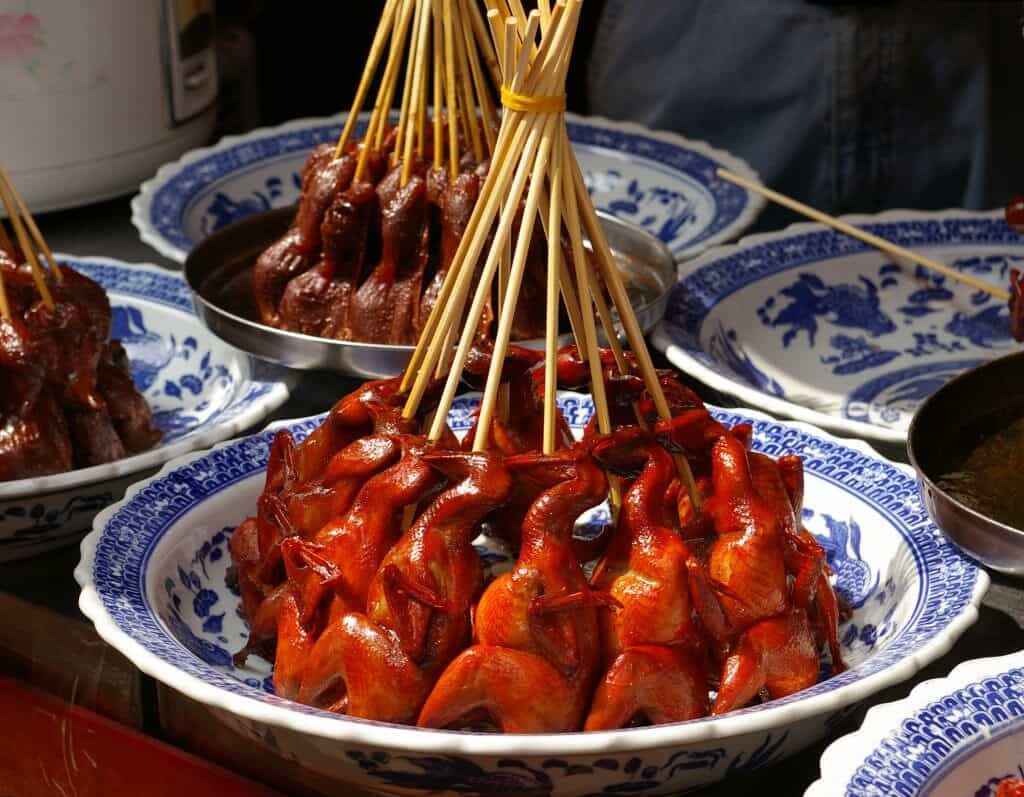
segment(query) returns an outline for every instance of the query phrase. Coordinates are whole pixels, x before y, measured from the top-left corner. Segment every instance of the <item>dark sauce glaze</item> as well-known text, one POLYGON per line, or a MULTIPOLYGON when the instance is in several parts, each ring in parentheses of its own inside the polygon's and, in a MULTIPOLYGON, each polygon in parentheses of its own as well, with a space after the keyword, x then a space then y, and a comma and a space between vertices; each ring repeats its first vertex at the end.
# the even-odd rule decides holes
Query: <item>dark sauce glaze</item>
POLYGON ((969 451, 957 468, 944 474, 937 482, 938 487, 966 506, 1002 523, 1024 530, 1024 416, 986 436, 969 451))

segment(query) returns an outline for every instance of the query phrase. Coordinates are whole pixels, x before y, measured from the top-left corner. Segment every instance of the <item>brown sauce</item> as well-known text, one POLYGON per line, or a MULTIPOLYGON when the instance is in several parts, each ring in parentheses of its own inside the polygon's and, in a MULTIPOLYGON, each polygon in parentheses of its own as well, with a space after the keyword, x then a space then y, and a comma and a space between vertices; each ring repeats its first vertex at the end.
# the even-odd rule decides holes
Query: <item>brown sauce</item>
POLYGON ((986 437, 970 451, 960 468, 944 475, 938 480, 938 487, 966 506, 1002 523, 1024 530, 1024 418, 1020 418, 1001 431, 986 437))

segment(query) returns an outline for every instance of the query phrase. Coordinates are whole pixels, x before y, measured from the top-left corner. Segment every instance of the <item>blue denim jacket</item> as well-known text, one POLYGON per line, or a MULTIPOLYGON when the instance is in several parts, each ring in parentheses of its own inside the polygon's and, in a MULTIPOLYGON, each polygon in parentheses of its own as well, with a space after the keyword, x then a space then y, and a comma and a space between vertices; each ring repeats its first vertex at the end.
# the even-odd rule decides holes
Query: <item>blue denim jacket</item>
MULTIPOLYGON (((606 0, 586 73, 591 112, 675 131, 726 149, 746 159, 768 184, 830 212, 868 212, 889 208, 996 207, 1024 189, 1024 50, 1019 24, 1020 5, 1010 2, 909 2, 829 4, 804 0, 606 0)), ((788 219, 776 209, 766 213, 760 227, 770 227, 788 219)))

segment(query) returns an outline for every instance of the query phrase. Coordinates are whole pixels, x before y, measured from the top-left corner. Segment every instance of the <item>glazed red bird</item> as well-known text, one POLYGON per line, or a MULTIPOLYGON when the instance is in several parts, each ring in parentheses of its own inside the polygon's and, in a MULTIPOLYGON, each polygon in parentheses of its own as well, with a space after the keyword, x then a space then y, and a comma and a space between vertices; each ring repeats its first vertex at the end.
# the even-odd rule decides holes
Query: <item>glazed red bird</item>
POLYGON ((428 698, 418 719, 423 727, 462 727, 486 722, 507 733, 575 731, 581 726, 600 667, 600 650, 596 608, 602 597, 592 593, 574 554, 571 540, 574 523, 583 512, 599 504, 607 495, 607 480, 584 447, 577 446, 549 455, 529 454, 506 458, 506 464, 516 475, 525 471, 548 487, 533 504, 523 523, 522 548, 514 569, 495 580, 485 591, 475 613, 475 644, 461 653, 445 670, 428 698))
POLYGON ((708 684, 705 671, 703 631, 696 621, 690 596, 689 570, 701 568, 685 541, 670 525, 665 495, 676 474, 672 458, 648 433, 632 426, 599 441, 593 456, 615 471, 629 473, 639 464, 642 471, 625 496, 618 526, 608 551, 598 564, 590 581, 595 589, 609 593, 619 606, 599 610, 603 644, 605 673, 598 686, 584 729, 603 730, 626 727, 637 719, 654 723, 681 721, 708 714, 708 684))
POLYGON ((413 724, 437 676, 469 641, 471 605, 482 587, 481 561, 471 543, 484 515, 505 501, 512 480, 499 455, 429 450, 418 455, 447 478, 449 486, 437 496, 389 552, 369 588, 366 613, 351 612, 329 626, 315 644, 306 666, 298 699, 358 717, 413 724))
POLYGON ((718 714, 746 705, 764 688, 772 698, 782 697, 818 682, 818 651, 806 611, 790 602, 782 524, 773 507, 755 490, 744 444, 731 435, 723 435, 712 443, 712 496, 707 505, 717 536, 710 549, 707 570, 712 589, 732 634, 711 713, 718 714))
POLYGON ((328 627, 348 612, 364 610, 370 582, 387 552, 398 536, 402 510, 421 499, 435 483, 434 471, 412 450, 423 440, 409 437, 402 439, 403 455, 397 463, 367 480, 356 497, 348 514, 324 526, 311 542, 293 535, 282 542, 281 551, 291 589, 290 596, 280 615, 274 677, 275 689, 279 695, 292 698, 297 696, 312 646, 318 637, 314 629, 328 627))

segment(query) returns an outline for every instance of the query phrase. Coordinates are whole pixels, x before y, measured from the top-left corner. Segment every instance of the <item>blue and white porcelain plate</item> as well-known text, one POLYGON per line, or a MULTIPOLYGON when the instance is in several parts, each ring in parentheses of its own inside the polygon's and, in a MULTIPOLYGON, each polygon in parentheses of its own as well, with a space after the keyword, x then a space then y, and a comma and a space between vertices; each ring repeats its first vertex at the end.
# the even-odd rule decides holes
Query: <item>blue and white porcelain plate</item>
POLYGON ((999 782, 1008 777, 1024 778, 1024 651, 1006 656, 968 661, 956 667, 948 677, 922 682, 904 700, 872 707, 859 730, 835 741, 825 751, 821 760, 822 777, 807 790, 806 797, 978 797, 994 797, 999 782))
MULTIPOLYGON (((723 166, 756 182, 757 176, 745 162, 705 143, 635 125, 567 114, 568 132, 596 206, 657 235, 679 259, 695 255, 709 245, 735 239, 754 221, 765 200, 716 177, 716 169, 723 166)), ((338 138, 345 116, 305 119, 225 138, 213 147, 194 150, 175 162, 161 167, 154 178, 144 183, 132 203, 132 218, 143 240, 167 258, 183 263, 190 249, 207 235, 248 215, 296 203, 299 193, 301 167, 313 146, 338 138)))
POLYGON ((152 450, 114 462, 43 477, 0 482, 0 561, 30 555, 77 539, 77 535, 88 528, 97 511, 121 498, 127 485, 178 455, 218 442, 260 423, 286 400, 289 392, 283 369, 269 367, 223 343, 203 326, 193 312, 189 289, 180 274, 159 267, 126 263, 105 258, 81 258, 57 254, 58 259, 97 281, 107 292, 112 306, 112 336, 121 340, 130 358, 134 380, 153 412, 154 420, 164 437, 152 450))
MULTIPOLYGON (((270 664, 257 659, 237 668, 230 657, 247 639, 237 596, 225 586, 231 531, 253 510, 263 484, 270 443, 277 429, 288 428, 301 439, 318 425, 320 417, 276 424, 265 432, 172 462, 157 476, 133 488, 122 503, 103 512, 83 546, 76 577, 82 587, 80 606, 102 637, 145 672, 190 697, 219 709, 254 745, 267 747, 307 768, 363 788, 417 792, 585 795, 633 793, 675 793, 771 764, 826 735, 864 697, 907 678, 943 653, 977 616, 977 608, 989 582, 986 574, 958 552, 929 520, 909 468, 886 461, 862 443, 841 441, 804 424, 775 422, 756 412, 715 410, 723 423, 753 422, 756 448, 775 456, 791 451, 802 455, 806 470, 806 524, 825 547, 839 590, 854 612, 840 630, 849 670, 790 697, 715 718, 610 732, 549 735, 503 735, 424 730, 351 719, 280 699, 269 691, 270 664)), ((561 400, 574 427, 581 428, 593 410, 589 397, 565 393, 561 400)), ((462 426, 476 399, 466 397, 457 406, 452 422, 462 426)), ((487 564, 501 566, 502 553, 483 548, 487 564)))
MULTIPOLYGON (((677 367, 717 389, 770 412, 870 440, 903 444, 915 408, 941 385, 959 373, 1013 350, 1006 303, 912 264, 900 263, 853 238, 816 224, 799 224, 777 233, 752 236, 733 246, 716 248, 682 268, 681 279, 670 294, 665 319, 654 335, 655 343, 677 367)), ((849 222, 1006 290, 1011 269, 1024 267, 1024 239, 1008 229, 1001 212, 950 211, 930 213, 897 210, 878 215, 845 217, 849 222)))

